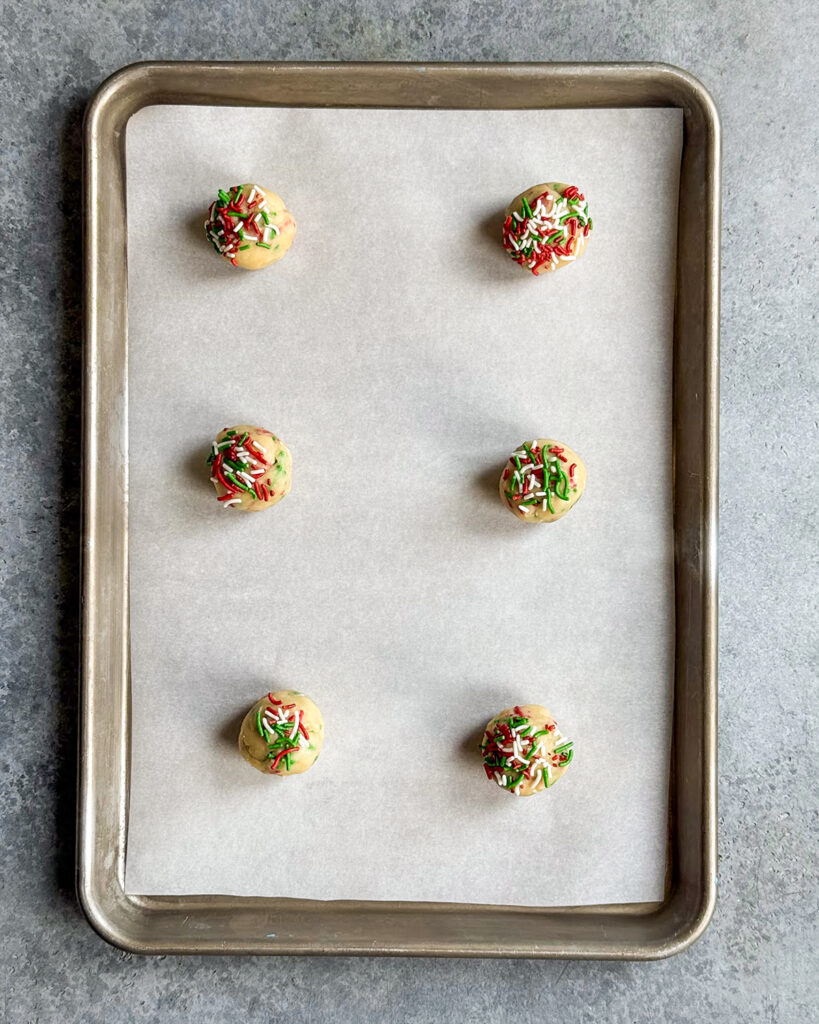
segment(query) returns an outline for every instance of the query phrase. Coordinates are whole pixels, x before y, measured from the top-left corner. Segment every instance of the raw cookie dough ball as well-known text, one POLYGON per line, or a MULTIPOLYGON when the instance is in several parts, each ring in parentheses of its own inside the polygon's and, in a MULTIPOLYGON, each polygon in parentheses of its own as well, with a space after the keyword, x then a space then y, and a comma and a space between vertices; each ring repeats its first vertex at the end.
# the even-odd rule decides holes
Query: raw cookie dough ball
POLYGON ((291 481, 291 455, 285 444, 269 430, 249 425, 238 425, 221 431, 213 443, 207 461, 218 500, 224 507, 246 512, 266 509, 276 504, 289 492, 291 481))
POLYGON ((243 720, 238 741, 240 752, 246 761, 262 773, 283 776, 299 774, 308 770, 318 758, 323 743, 324 727, 321 714, 315 703, 305 695, 293 690, 283 690, 267 694, 253 705, 243 720))
POLYGON ((517 705, 500 713, 488 723, 480 747, 487 777, 501 787, 517 796, 530 796, 552 786, 562 776, 573 757, 573 742, 561 734, 552 715, 545 707, 537 705, 517 705))
POLYGON ((584 248, 592 229, 592 223, 585 198, 577 187, 554 182, 533 186, 515 198, 506 210, 503 232, 503 245, 510 257, 537 277, 541 272, 551 272, 577 259, 584 248))
POLYGON ((579 456, 571 449, 551 439, 537 439, 522 444, 510 457, 502 472, 499 487, 501 498, 518 519, 531 523, 553 522, 565 515, 581 497, 586 483, 586 468, 579 456))
POLYGON ((236 266, 251 270, 260 269, 281 259, 292 244, 296 231, 295 219, 285 208, 283 200, 276 193, 250 183, 231 187, 227 192, 219 190, 218 197, 210 206, 205 226, 206 235, 218 253, 236 266))

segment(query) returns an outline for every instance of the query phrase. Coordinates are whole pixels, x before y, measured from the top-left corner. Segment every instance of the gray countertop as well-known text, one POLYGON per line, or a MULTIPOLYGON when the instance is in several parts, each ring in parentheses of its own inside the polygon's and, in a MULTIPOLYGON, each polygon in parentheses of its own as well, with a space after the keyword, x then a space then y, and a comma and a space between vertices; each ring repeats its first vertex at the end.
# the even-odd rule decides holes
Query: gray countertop
POLYGON ((6 226, 0 285, 3 503, 0 513, 0 632, 0 1015, 4 1021, 267 1020, 450 1022, 494 1019, 642 1022, 725 1021, 806 1022, 819 1019, 809 979, 816 962, 817 798, 811 755, 816 746, 817 506, 816 473, 816 291, 817 7, 806 1, 702 0, 518 3, 360 0, 312 5, 294 0, 269 5, 230 0, 206 12, 205 5, 143 0, 6 0, 0 22, 2 96, 0 185, 6 226), (712 926, 694 947, 669 961, 646 964, 454 960, 138 958, 108 947, 86 924, 72 892, 76 728, 80 366, 80 132, 83 107, 98 83, 118 67, 139 59, 233 59, 568 60, 663 60, 690 70, 710 88, 723 117, 725 151, 722 320, 720 748, 720 899, 712 926))

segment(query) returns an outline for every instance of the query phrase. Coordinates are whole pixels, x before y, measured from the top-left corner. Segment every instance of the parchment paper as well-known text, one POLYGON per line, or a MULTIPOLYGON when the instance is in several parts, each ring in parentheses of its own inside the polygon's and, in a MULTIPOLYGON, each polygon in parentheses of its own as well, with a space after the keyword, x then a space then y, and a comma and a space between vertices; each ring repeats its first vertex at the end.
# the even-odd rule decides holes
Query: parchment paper
POLYGON ((562 905, 660 899, 664 878, 673 643, 670 410, 673 269, 682 124, 678 110, 520 111, 390 111, 150 107, 133 117, 126 133, 129 242, 130 573, 133 716, 127 889, 152 894, 201 893, 562 905), (499 212, 517 192, 544 179, 577 183, 588 197, 596 230, 582 259, 546 279, 533 279, 508 260, 498 243, 499 212), (486 781, 475 749, 482 727, 497 711, 517 702, 544 703, 577 746, 573 765, 553 791, 518 800, 486 781), (294 454, 293 491, 275 510, 243 517, 217 506, 204 463, 211 437, 233 422, 254 422, 279 432, 294 454), (257 273, 237 271, 216 256, 203 238, 202 217, 217 189, 250 179, 280 192, 299 224, 295 244, 280 265, 257 273), (307 775, 280 781, 254 772, 236 753, 240 716, 263 692, 283 686, 309 692, 324 712, 327 739, 320 760, 307 775), (518 442, 540 436, 559 437, 585 457, 590 479, 581 503, 558 525, 525 526, 503 509, 496 492, 499 469, 518 442))

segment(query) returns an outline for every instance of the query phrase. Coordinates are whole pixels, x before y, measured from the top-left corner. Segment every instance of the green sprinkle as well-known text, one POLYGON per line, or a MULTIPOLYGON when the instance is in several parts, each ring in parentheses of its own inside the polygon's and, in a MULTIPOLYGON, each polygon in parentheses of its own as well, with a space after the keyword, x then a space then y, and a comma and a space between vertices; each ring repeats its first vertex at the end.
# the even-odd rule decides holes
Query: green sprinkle
POLYGON ((258 242, 256 243, 257 247, 262 247, 266 249, 271 249, 271 245, 267 243, 262 242, 258 242))
POLYGON ((260 737, 264 739, 264 732, 262 727, 261 718, 261 707, 257 711, 256 721, 257 723, 257 729, 260 737))
POLYGON ((266 211, 262 209, 261 213, 265 224, 269 224, 270 223, 268 215, 266 211))
POLYGON ((249 243, 245 245, 239 247, 239 251, 243 251, 250 248, 250 247, 249 243))
POLYGON ((569 500, 569 496, 568 492, 569 488, 568 476, 558 466, 558 471, 559 477, 554 489, 556 496, 565 501, 569 500), (563 489, 562 494, 559 489, 558 484, 563 483, 563 489))
POLYGON ((230 203, 230 196, 222 189, 218 190, 218 195, 219 199, 223 201, 226 205, 230 203))
POLYGON ((525 194, 522 199, 522 208, 525 214, 529 218, 533 218, 533 213, 530 206, 525 194))
POLYGON ((568 742, 561 745, 562 746, 555 747, 554 752, 559 753, 565 750, 573 747, 573 740, 568 742))
POLYGON ((588 223, 589 229, 592 230, 593 226, 593 222, 591 218, 589 218, 588 223))

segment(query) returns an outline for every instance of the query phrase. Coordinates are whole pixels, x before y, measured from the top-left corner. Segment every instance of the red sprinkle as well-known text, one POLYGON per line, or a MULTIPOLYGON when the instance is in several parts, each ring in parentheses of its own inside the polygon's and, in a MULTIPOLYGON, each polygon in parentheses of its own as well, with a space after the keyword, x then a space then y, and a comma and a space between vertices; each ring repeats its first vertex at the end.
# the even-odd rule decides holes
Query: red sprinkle
POLYGON ((298 751, 299 747, 295 746, 296 747, 287 748, 279 752, 274 759, 271 765, 271 772, 275 771, 279 763, 287 754, 298 751))

